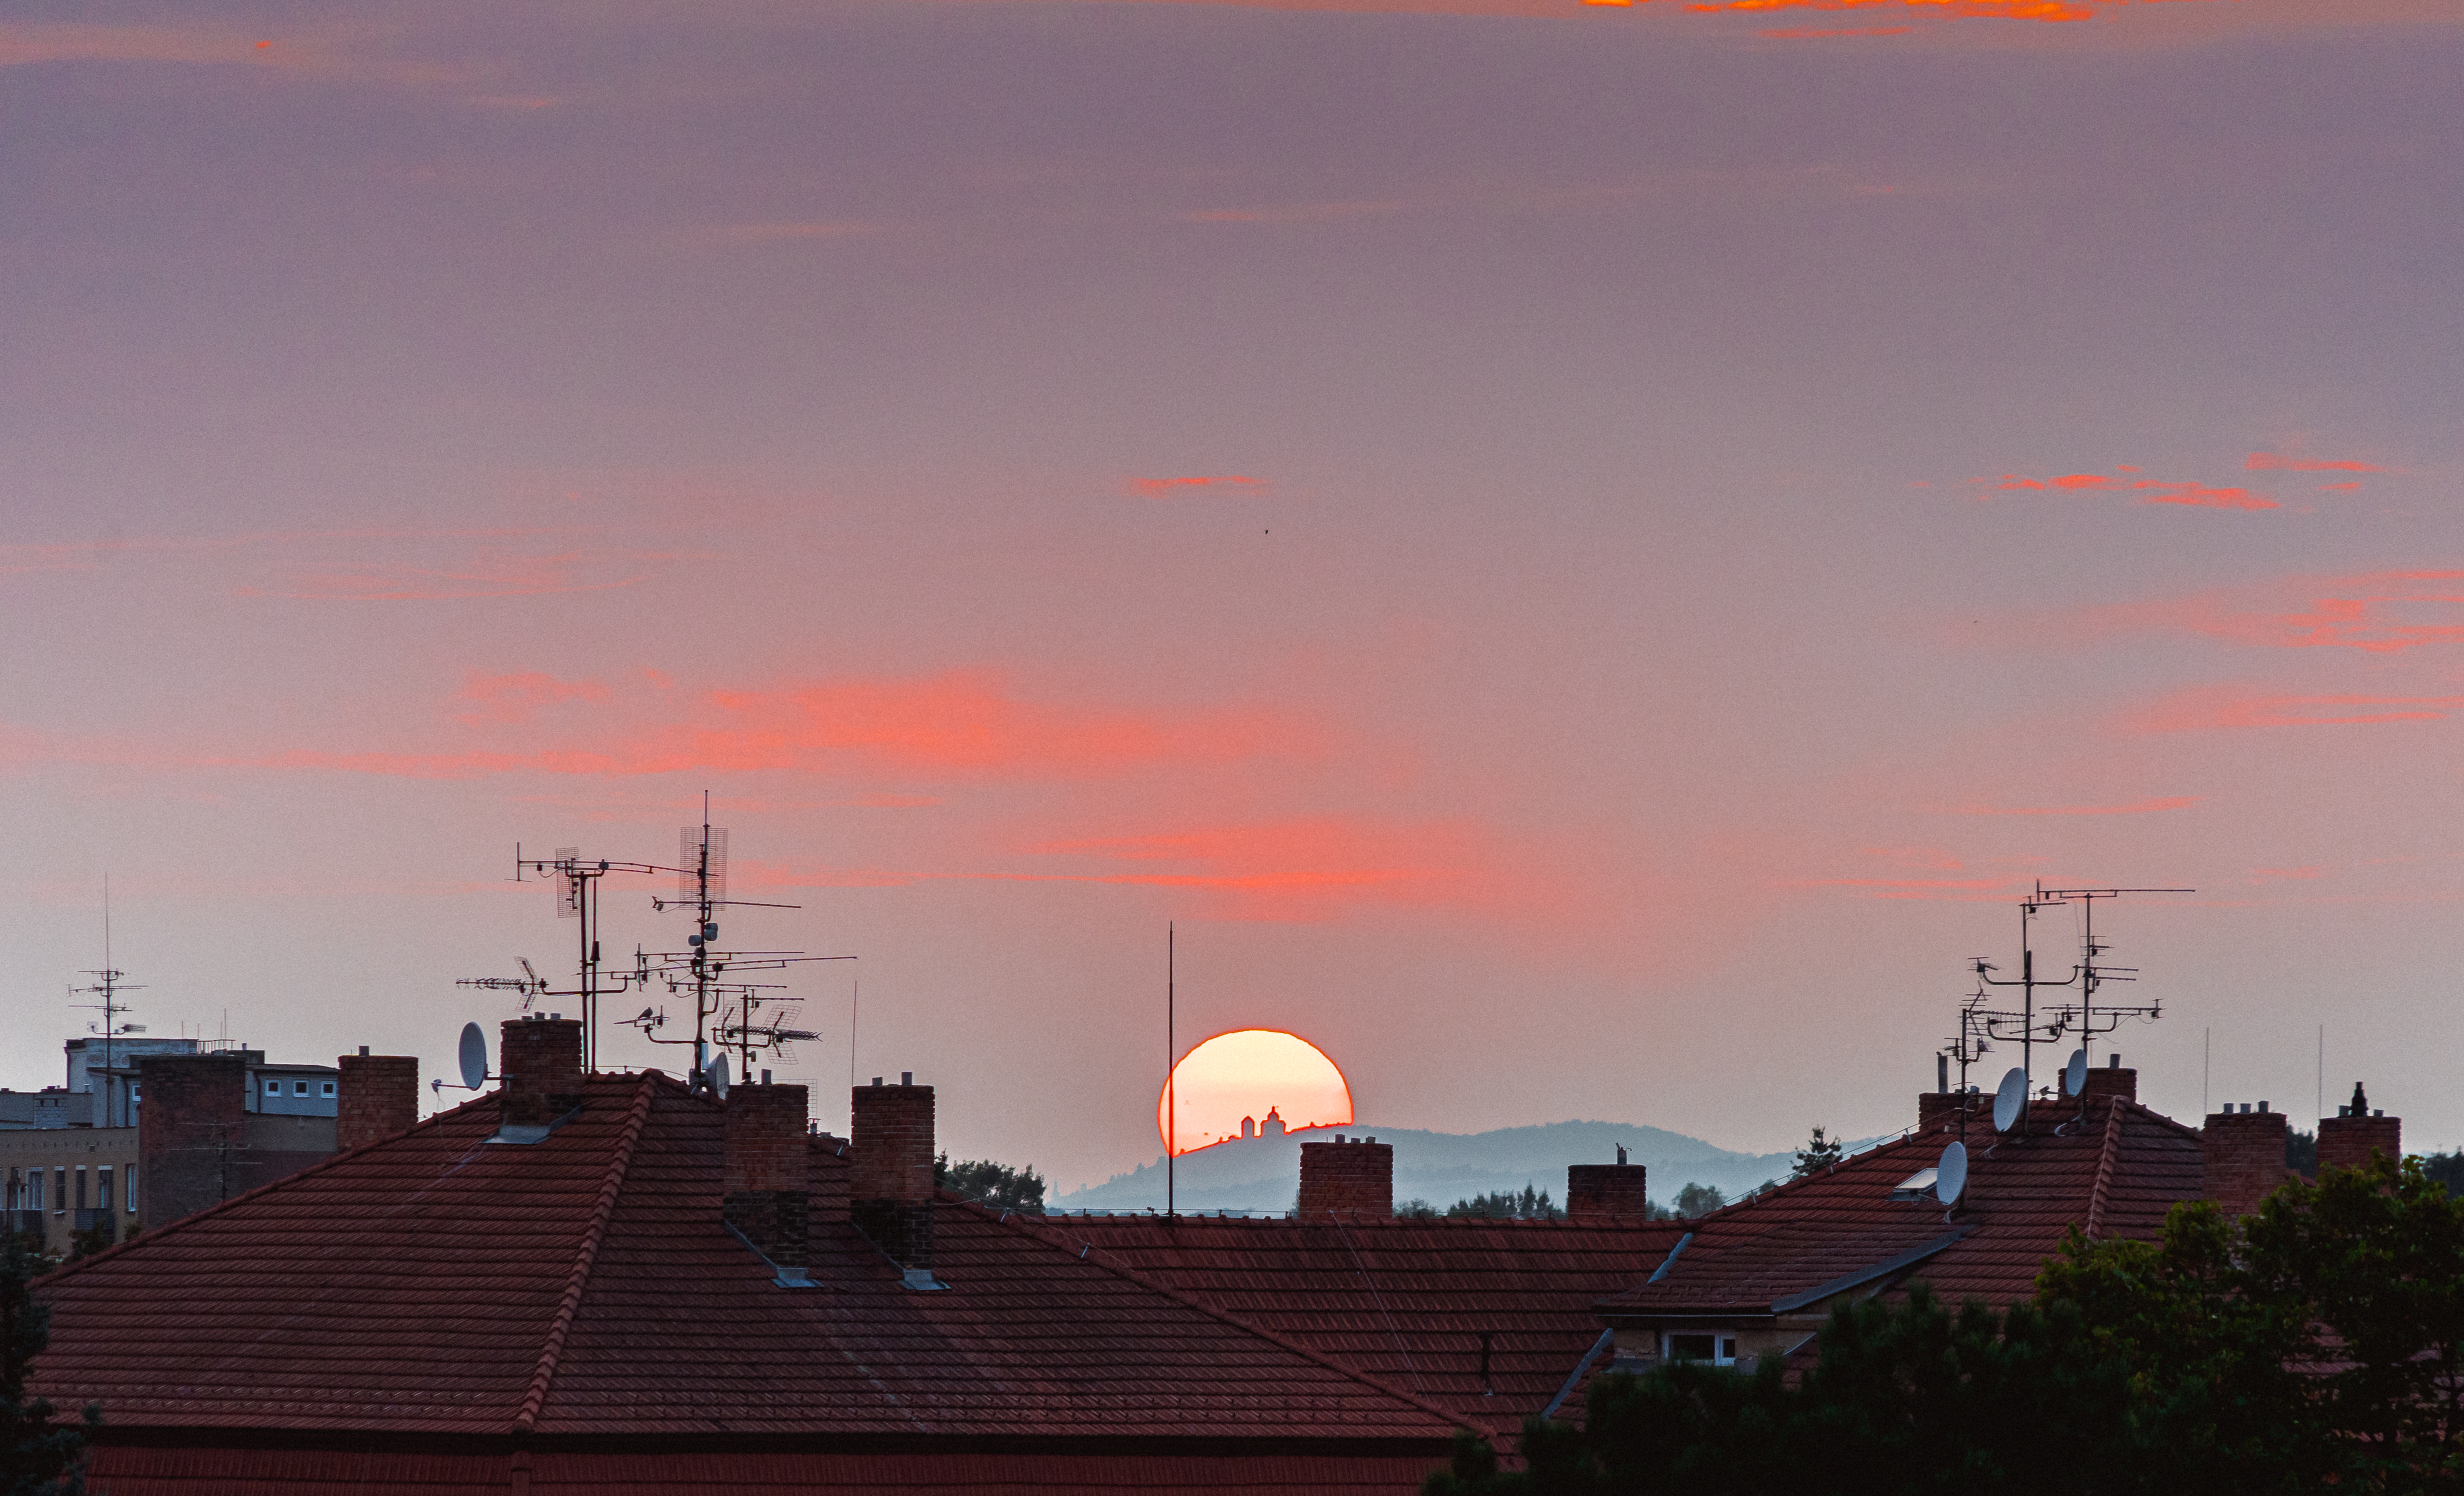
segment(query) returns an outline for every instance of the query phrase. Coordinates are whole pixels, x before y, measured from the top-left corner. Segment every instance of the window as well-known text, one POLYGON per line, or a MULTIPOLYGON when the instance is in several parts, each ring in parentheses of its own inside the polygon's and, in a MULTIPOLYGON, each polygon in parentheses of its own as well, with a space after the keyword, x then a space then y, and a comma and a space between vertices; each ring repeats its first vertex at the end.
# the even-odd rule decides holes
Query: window
POLYGON ((44 1207, 44 1176, 41 1168, 29 1171, 25 1185, 26 1196, 24 1208, 40 1212, 44 1207))
POLYGON ((126 1167, 123 1188, 124 1210, 133 1215, 138 1209, 136 1183, 136 1165, 132 1164, 126 1167))
POLYGON ((68 1192, 68 1170, 63 1166, 54 1168, 53 1193, 54 1197, 53 1210, 55 1214, 64 1213, 67 1207, 68 1192))
POLYGON ((1737 1338, 1707 1333, 1668 1333, 1666 1337, 1666 1359, 1703 1361, 1718 1365, 1733 1365, 1737 1357, 1738 1343, 1737 1338))
POLYGON ((337 1092, 337 1085, 335 1081, 328 1080, 321 1083, 320 1094, 324 1097, 334 1097, 337 1092))
POLYGON ((305 1080, 298 1080, 294 1082, 294 1095, 298 1096, 305 1096, 309 1094, 309 1083, 305 1080))
POLYGON ((281 1092, 281 1082, 277 1079, 270 1079, 265 1082, 265 1091, 266 1095, 278 1096, 281 1092))
POLYGON ((112 1196, 114 1169, 110 1166, 102 1166, 98 1169, 96 1205, 99 1211, 107 1212, 112 1209, 113 1201, 112 1196))
POLYGON ((75 1172, 75 1208, 81 1210, 87 1208, 87 1170, 82 1166, 77 1166, 75 1172))

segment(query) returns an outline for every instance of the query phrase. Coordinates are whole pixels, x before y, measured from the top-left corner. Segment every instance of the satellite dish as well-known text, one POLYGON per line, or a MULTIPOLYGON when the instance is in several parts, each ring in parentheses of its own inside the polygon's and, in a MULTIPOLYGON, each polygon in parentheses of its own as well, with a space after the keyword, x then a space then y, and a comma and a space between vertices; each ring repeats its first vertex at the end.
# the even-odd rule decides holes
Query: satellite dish
POLYGON ((711 1064, 706 1072, 713 1095, 723 1101, 730 1086, 730 1069, 728 1060, 724 1054, 719 1054, 711 1064))
POLYGON ((2063 1091, 2066 1096, 2077 1096, 2082 1093, 2087 1070, 2087 1057, 2083 1046, 2074 1050, 2063 1072, 2063 1091))
POLYGON ((2027 1075, 2021 1067, 2013 1067, 2006 1074, 1998 1088, 1993 1109, 1993 1121, 1996 1131, 2006 1133, 2012 1130, 2024 1111, 2027 1101, 2027 1075))
POLYGON ((1939 1159, 1934 1190, 1939 1201, 1947 1205, 1954 1204, 1963 1193, 1969 1173, 1968 1154, 1963 1142, 1953 1141, 1945 1150, 1939 1159))
POLYGON ((488 1063, 486 1043, 483 1032, 475 1022, 466 1023, 459 1040, 459 1065, 465 1087, 473 1090, 481 1089, 487 1079, 488 1063))

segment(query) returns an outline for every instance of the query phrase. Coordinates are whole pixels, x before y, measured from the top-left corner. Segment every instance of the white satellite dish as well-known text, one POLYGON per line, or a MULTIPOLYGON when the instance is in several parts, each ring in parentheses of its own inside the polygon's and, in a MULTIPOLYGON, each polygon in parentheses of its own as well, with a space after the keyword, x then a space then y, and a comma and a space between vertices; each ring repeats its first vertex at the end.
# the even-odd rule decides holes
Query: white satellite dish
POLYGON ((2063 1072, 2063 1089, 2065 1096, 2077 1096, 2082 1093, 2087 1070, 2087 1057, 2083 1046, 2074 1050, 2063 1072))
POLYGON ((713 1096, 724 1101, 730 1085, 730 1068, 727 1057, 722 1053, 713 1060, 706 1072, 713 1096))
POLYGON ((475 1091, 483 1087, 488 1077, 487 1048, 483 1031, 475 1022, 466 1023, 459 1040, 459 1066, 465 1088, 475 1091))
POLYGON ((1967 1150, 1962 1142, 1952 1141, 1945 1150, 1939 1159, 1934 1189, 1938 1200, 1947 1206, 1956 1202, 1963 1192, 1968 1178, 1969 1165, 1967 1150))
POLYGON ((1993 1108, 1993 1123, 1997 1132, 2008 1133, 2015 1126, 2027 1104, 2027 1076, 2023 1069, 2013 1067, 2006 1074, 1998 1088, 1993 1108))

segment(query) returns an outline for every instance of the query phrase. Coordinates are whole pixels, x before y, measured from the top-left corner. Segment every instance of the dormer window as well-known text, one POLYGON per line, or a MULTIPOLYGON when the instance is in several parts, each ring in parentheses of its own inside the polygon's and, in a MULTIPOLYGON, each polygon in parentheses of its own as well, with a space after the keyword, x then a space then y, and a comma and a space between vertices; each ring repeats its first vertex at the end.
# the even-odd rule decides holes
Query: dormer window
POLYGON ((270 1079, 265 1082, 265 1094, 272 1096, 279 1096, 281 1092, 281 1082, 277 1079, 270 1079))
POLYGON ((298 1096, 305 1096, 309 1094, 309 1083, 304 1080, 294 1081, 294 1095, 298 1096))
POLYGON ((1736 1337, 1707 1332, 1702 1333, 1672 1332, 1665 1335, 1665 1358, 1670 1361, 1690 1360, 1725 1366, 1733 1365, 1737 1358, 1738 1341, 1736 1337))

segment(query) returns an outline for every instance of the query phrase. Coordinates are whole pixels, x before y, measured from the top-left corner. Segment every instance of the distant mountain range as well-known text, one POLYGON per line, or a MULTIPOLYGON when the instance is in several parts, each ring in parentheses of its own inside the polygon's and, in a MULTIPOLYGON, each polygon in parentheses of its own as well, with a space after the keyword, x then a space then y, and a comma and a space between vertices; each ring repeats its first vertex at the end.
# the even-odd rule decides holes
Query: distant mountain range
MULTIPOLYGON (((1229 1140, 1180 1155, 1177 1171, 1177 1205, 1184 1211, 1282 1212, 1291 1207, 1297 1195, 1300 1143, 1335 1135, 1373 1137, 1395 1148, 1395 1195, 1398 1203, 1419 1198, 1441 1209, 1471 1196, 1535 1186, 1563 1205, 1568 1164, 1615 1162, 1619 1144, 1627 1148, 1629 1161, 1647 1166, 1650 1199, 1664 1205, 1689 1181, 1712 1185, 1731 1198, 1790 1173, 1794 1154, 1746 1155, 1656 1127, 1591 1121, 1569 1121, 1464 1134, 1363 1125, 1293 1132, 1280 1136, 1229 1140)), ((1055 1210, 1140 1211, 1166 1205, 1166 1169, 1161 1159, 1050 1200, 1055 1210)))

